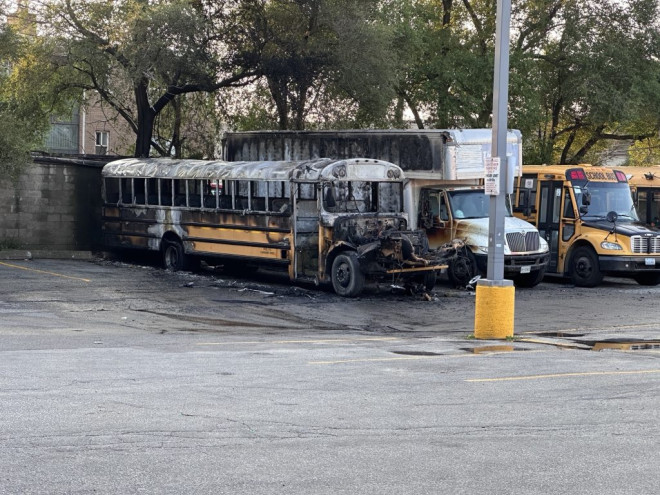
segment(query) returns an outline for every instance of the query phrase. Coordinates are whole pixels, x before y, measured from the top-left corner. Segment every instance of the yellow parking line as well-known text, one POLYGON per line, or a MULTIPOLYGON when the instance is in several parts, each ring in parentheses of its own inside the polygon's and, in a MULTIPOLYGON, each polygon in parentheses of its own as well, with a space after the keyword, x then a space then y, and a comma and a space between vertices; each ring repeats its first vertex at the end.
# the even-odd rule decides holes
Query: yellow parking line
POLYGON ((400 339, 393 337, 374 337, 372 338, 362 338, 340 339, 336 339, 292 340, 260 341, 245 341, 223 342, 212 342, 200 343, 194 344, 200 346, 214 346, 237 345, 264 344, 287 344, 310 343, 330 343, 353 342, 385 341, 395 341, 400 339))
POLYGON ((16 268, 28 271, 37 272, 59 277, 87 282, 91 282, 91 280, 83 278, 65 275, 53 272, 26 267, 3 262, 0 262, 0 265, 7 266, 7 267, 16 268))
POLYGON ((471 379, 464 380, 467 382, 492 382, 513 381, 558 378, 584 376, 596 376, 619 375, 657 374, 660 373, 660 369, 651 369, 649 370, 619 371, 582 372, 561 373, 553 374, 548 374, 520 376, 493 378, 471 379))

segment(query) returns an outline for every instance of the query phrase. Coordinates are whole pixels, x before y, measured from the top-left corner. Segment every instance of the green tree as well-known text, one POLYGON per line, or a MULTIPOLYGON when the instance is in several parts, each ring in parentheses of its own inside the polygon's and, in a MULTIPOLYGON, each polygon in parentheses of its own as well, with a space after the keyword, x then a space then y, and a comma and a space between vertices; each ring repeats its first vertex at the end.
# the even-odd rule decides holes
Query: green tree
POLYGON ((41 93, 37 91, 24 92, 17 82, 25 64, 36 57, 43 48, 32 39, 19 33, 6 24, 0 26, 0 170, 2 174, 17 179, 21 172, 31 161, 30 152, 40 144, 49 125, 49 115, 57 108, 48 104, 49 100, 41 93))
MULTIPOLYGON (((243 26, 243 21, 250 18, 251 10, 257 2, 246 0, 203 1, 181 0, 164 0, 156 2, 145 0, 121 0, 110 2, 103 0, 41 0, 39 15, 44 21, 44 34, 57 41, 63 86, 96 91, 104 101, 118 112, 136 133, 135 156, 148 156, 153 146, 161 155, 169 152, 162 140, 152 139, 155 118, 180 95, 202 92, 211 93, 218 90, 247 84, 258 75, 255 64, 259 47, 248 45, 254 38, 243 26)), ((174 125, 171 141, 176 141, 182 121, 174 116, 169 122, 174 125)), ((180 111, 184 102, 179 102, 180 111)))
POLYGON ((308 126, 332 126, 340 122, 373 122, 385 114, 394 94, 392 89, 393 59, 389 53, 390 39, 388 30, 381 24, 375 23, 378 4, 377 0, 273 0, 263 3, 263 9, 254 24, 258 30, 259 43, 262 47, 259 70, 263 77, 252 94, 258 99, 247 105, 250 117, 234 120, 250 126, 269 125, 274 119, 279 129, 302 129, 308 126), (270 101, 263 101, 267 90, 270 101))
POLYGON ((541 98, 539 109, 540 118, 535 133, 535 154, 542 162, 575 163, 597 160, 597 153, 609 142, 625 140, 644 141, 657 135, 660 128, 660 68, 659 5, 653 0, 630 0, 626 3, 616 2, 593 2, 586 0, 577 0, 564 4, 560 12, 561 22, 531 55, 538 62, 535 83, 541 98))

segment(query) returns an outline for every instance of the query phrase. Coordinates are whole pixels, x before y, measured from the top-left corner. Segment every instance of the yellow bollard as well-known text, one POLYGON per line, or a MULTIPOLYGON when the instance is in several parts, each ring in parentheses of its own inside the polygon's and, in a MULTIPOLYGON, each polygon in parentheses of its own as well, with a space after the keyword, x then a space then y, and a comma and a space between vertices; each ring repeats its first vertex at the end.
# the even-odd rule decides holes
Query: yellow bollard
POLYGON ((514 336, 514 310, 515 288, 509 280, 497 285, 491 285, 488 280, 479 280, 476 289, 474 335, 476 339, 505 339, 514 336))

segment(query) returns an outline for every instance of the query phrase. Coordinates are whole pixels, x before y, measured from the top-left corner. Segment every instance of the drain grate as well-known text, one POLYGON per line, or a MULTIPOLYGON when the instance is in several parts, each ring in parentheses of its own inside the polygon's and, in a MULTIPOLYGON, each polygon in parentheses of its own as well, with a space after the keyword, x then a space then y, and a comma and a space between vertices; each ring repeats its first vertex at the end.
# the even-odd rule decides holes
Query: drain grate
POLYGON ((600 342, 594 342, 592 346, 592 350, 597 351, 612 349, 617 350, 628 350, 632 351, 637 350, 643 350, 660 349, 660 341, 631 341, 627 342, 623 341, 604 341, 600 342))
POLYGON ((400 355, 419 356, 438 356, 442 355, 442 354, 434 352, 426 351, 390 351, 394 354, 400 355))

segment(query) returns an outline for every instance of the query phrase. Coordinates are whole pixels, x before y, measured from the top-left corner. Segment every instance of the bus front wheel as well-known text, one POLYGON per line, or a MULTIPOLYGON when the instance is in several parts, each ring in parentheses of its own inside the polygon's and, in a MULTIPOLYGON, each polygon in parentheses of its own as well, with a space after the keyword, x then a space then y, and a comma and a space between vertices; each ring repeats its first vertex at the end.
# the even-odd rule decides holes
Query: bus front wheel
POLYGON ((599 284, 603 280, 603 275, 600 269, 597 255, 592 248, 585 246, 581 246, 576 249, 571 258, 571 280, 576 286, 585 287, 593 287, 599 284))
POLYGON ((333 262, 331 276, 333 288, 338 295, 345 297, 355 297, 362 292, 364 285, 364 274, 361 272, 358 258, 356 252, 346 252, 338 255, 333 262))

